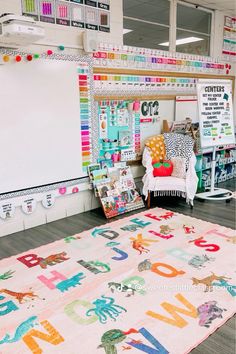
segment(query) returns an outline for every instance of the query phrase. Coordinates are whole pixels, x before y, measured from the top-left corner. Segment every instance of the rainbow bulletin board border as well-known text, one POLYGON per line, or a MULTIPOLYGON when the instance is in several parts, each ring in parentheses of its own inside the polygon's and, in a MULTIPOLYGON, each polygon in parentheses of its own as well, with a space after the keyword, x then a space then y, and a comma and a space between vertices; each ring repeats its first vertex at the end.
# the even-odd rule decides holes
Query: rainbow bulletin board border
POLYGON ((234 230, 162 209, 155 208, 61 240, 4 260, 0 261, 0 353, 8 354, 41 353, 94 354, 98 353, 115 354, 129 349, 131 353, 168 354, 181 354, 189 352, 229 319, 235 313, 236 273, 234 258, 236 243, 234 230))

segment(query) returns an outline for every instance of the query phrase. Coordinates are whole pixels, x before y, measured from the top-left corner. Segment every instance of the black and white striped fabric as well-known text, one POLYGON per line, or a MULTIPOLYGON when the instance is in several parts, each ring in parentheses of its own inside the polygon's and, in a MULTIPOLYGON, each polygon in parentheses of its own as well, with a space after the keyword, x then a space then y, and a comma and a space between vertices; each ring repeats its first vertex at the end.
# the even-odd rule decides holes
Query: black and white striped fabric
POLYGON ((194 145, 194 141, 190 136, 181 134, 171 133, 164 133, 164 138, 166 150, 166 160, 170 160, 175 157, 181 157, 185 159, 186 163, 186 170, 188 170, 189 165, 189 161, 192 155, 194 145))

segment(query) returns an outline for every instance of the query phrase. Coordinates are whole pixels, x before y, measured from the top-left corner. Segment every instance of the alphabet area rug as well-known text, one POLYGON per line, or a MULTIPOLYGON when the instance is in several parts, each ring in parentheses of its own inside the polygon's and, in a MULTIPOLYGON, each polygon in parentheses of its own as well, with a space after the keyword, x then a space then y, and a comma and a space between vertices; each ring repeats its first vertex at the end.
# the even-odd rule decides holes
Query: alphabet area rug
POLYGON ((46 353, 71 354, 109 354, 122 353, 129 350, 129 353, 172 354, 188 353, 222 325, 235 313, 236 279, 235 251, 236 245, 236 237, 233 230, 162 209, 156 208, 105 225, 61 240, 4 260, 0 261, 0 354, 46 353))

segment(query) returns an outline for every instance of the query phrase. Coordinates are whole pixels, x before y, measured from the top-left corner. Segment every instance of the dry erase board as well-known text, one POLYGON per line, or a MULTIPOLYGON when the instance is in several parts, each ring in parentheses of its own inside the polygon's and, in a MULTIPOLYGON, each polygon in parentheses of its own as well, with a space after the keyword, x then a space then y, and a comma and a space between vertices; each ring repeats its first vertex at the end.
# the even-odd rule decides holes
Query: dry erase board
POLYGON ((175 120, 178 121, 182 121, 186 119, 187 118, 191 118, 192 122, 195 123, 199 122, 198 111, 197 97, 198 96, 195 95, 191 96, 176 96, 175 115, 175 120))
POLYGON ((140 116, 141 122, 140 126, 141 136, 141 149, 142 151, 145 145, 145 141, 151 136, 161 134, 163 122, 163 120, 173 121, 175 112, 175 100, 154 100, 152 101, 141 101, 140 110, 140 116))
POLYGON ((0 193, 4 193, 82 177, 86 175, 82 165, 81 129, 80 112, 80 98, 78 64, 72 61, 45 59, 39 59, 32 62, 13 63, 5 65, 0 65, 0 115, 1 119, 0 140, 1 161, 0 168, 0 193))

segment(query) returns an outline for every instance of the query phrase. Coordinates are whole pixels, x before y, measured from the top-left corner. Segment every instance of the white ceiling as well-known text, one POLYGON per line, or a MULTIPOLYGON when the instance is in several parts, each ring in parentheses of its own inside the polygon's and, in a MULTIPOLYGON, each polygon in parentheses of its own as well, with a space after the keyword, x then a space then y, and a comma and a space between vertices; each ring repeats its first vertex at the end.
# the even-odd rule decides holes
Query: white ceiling
POLYGON ((218 10, 233 16, 236 16, 236 0, 193 0, 187 0, 186 2, 201 6, 214 10, 218 10))

